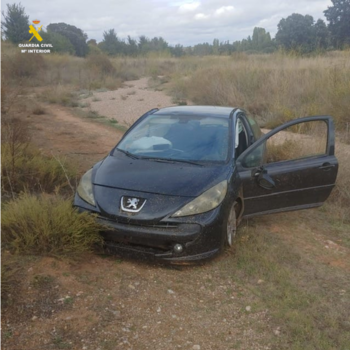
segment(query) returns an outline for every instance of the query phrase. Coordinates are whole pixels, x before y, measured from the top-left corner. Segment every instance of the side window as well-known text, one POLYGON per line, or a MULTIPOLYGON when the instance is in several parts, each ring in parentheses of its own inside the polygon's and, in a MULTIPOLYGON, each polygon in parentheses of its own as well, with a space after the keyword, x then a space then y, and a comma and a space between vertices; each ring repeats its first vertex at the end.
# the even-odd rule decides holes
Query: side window
POLYGON ((262 144, 246 156, 242 162, 243 166, 248 168, 260 166, 264 164, 295 160, 322 155, 326 155, 327 147, 328 127, 325 121, 320 120, 300 123, 282 130, 273 135, 262 144))

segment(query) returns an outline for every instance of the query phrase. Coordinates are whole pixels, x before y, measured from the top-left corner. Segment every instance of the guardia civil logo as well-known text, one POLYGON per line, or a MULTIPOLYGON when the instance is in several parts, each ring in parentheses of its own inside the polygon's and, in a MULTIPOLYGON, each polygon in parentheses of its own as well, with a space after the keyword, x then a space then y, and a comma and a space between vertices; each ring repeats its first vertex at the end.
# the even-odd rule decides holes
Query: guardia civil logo
POLYGON ((43 39, 39 33, 42 30, 43 26, 42 24, 37 30, 35 26, 36 25, 41 24, 39 20, 34 20, 32 21, 33 25, 29 25, 29 33, 32 34, 31 39, 30 37, 29 42, 25 43, 21 43, 18 45, 21 49, 21 53, 35 53, 46 54, 51 53, 51 49, 54 46, 50 43, 40 43, 44 40, 43 39), (36 38, 39 43, 31 42, 34 37, 36 38))
MULTIPOLYGON (((38 30, 39 32, 42 28, 42 24, 38 29, 37 31, 33 25, 29 25, 30 30, 29 31, 30 34, 33 34, 29 41, 31 41, 35 36, 36 38, 40 43, 43 40, 41 36, 39 35, 38 30)), ((38 20, 35 20, 33 21, 32 22, 37 25, 41 22, 38 20)))

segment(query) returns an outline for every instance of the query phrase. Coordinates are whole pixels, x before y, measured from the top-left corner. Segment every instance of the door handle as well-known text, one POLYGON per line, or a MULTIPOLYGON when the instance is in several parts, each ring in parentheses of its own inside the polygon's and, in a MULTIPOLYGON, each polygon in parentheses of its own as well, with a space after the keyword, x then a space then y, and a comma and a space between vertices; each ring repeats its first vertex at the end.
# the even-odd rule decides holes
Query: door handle
POLYGON ((325 163, 323 163, 322 166, 319 167, 319 169, 321 169, 325 171, 329 171, 330 169, 335 167, 335 165, 333 164, 331 164, 327 162, 325 163))

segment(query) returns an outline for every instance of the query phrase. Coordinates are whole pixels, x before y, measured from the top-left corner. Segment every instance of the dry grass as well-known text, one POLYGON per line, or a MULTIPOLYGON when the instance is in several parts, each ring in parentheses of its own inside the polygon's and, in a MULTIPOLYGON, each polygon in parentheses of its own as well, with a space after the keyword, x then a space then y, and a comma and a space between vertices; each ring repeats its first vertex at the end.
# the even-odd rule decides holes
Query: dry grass
POLYGON ((27 132, 27 125, 23 120, 7 115, 2 117, 2 127, 1 160, 2 164, 1 171, 2 178, 1 187, 2 194, 6 194, 13 197, 22 191, 41 192, 39 191, 52 192, 67 191, 72 189, 72 183, 75 183, 76 175, 76 170, 68 163, 53 156, 45 156, 30 143, 30 139, 27 132))
POLYGON ((63 85, 57 85, 55 86, 49 87, 44 90, 40 95, 40 98, 42 101, 54 104, 60 104, 64 106, 71 107, 79 107, 77 94, 72 92, 72 88, 71 87, 67 87, 63 85))
MULTIPOLYGON (((350 51, 332 53, 327 55, 307 58, 292 57, 281 54, 265 55, 254 55, 246 56, 244 60, 231 57, 208 58, 191 62, 188 58, 178 64, 176 73, 173 77, 173 85, 172 89, 176 98, 184 96, 196 104, 238 106, 263 119, 266 125, 271 128, 285 121, 299 117, 310 115, 332 115, 336 121, 339 131, 349 130, 350 120, 350 107, 348 100, 350 93, 350 51)), ((341 134, 350 143, 350 136, 349 132, 341 134)))
POLYGON ((146 76, 156 76, 169 74, 173 72, 178 61, 168 57, 150 55, 149 57, 137 58, 116 58, 110 59, 107 55, 93 53, 85 59, 66 55, 52 54, 44 56, 42 55, 25 55, 18 52, 18 47, 7 43, 2 43, 2 70, 3 80, 10 81, 17 84, 19 81, 26 86, 49 86, 54 87, 58 85, 63 85, 69 87, 70 91, 84 89, 92 90, 101 88, 116 89, 120 87, 124 81, 137 79, 146 76), (34 77, 38 79, 29 79, 34 77))
POLYGON ((6 54, 6 53, 2 55, 2 79, 8 81, 12 81, 14 84, 19 82, 28 86, 35 86, 37 83, 35 78, 46 68, 46 64, 44 59, 42 55, 36 54, 25 55, 18 52, 11 54, 6 54))

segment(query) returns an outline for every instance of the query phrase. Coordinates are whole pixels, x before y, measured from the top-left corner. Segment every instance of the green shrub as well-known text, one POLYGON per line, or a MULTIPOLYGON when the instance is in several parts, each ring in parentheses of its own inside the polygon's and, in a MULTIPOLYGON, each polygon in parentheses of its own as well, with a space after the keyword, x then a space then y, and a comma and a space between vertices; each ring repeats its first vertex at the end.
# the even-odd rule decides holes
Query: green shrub
POLYGON ((102 238, 99 234, 101 227, 95 220, 94 216, 90 215, 86 213, 80 214, 73 208, 71 200, 63 199, 59 197, 46 195, 36 196, 25 193, 14 200, 6 204, 2 214, 1 233, 3 247, 12 253, 21 254, 58 255, 70 255, 93 250, 94 245, 102 245, 102 238))

